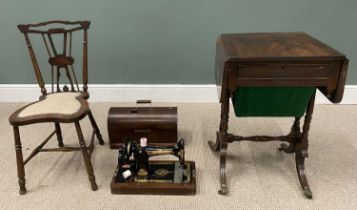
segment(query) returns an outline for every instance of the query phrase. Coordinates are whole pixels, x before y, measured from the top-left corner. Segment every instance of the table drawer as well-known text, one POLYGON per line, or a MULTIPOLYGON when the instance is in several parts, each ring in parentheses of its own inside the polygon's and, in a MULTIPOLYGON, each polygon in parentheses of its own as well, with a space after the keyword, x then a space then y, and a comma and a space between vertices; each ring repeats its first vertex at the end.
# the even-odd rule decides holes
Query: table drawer
POLYGON ((334 64, 238 64, 238 68, 237 73, 238 78, 253 78, 257 79, 262 78, 311 78, 311 77, 316 78, 327 78, 333 75, 334 68, 334 64))

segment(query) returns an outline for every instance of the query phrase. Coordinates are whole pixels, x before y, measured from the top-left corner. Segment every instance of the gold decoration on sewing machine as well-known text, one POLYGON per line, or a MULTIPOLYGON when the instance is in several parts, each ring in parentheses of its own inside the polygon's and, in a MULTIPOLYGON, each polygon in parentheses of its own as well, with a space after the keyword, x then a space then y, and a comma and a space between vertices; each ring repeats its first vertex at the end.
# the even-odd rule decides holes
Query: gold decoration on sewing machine
POLYGON ((173 173, 168 170, 163 168, 160 168, 155 171, 155 175, 161 177, 167 176, 168 174, 173 173))

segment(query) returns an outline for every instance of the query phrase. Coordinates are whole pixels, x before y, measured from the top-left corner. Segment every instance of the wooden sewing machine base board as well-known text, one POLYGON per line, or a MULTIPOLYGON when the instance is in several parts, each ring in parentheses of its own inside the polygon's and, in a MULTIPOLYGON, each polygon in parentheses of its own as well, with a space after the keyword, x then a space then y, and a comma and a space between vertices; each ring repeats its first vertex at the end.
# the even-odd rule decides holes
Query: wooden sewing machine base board
MULTIPOLYGON (((184 180, 184 183, 173 183, 174 181, 172 179, 172 183, 164 182, 160 183, 160 181, 152 182, 139 181, 134 177, 130 178, 124 182, 118 182, 117 176, 119 169, 117 166, 111 184, 111 190, 112 194, 148 194, 171 195, 194 195, 196 192, 196 180, 195 161, 185 161, 185 165, 186 167, 185 172, 187 176, 184 180)), ((150 167, 159 168, 156 170, 161 170, 161 166, 164 168, 171 167, 177 165, 178 161, 150 161, 150 167)))

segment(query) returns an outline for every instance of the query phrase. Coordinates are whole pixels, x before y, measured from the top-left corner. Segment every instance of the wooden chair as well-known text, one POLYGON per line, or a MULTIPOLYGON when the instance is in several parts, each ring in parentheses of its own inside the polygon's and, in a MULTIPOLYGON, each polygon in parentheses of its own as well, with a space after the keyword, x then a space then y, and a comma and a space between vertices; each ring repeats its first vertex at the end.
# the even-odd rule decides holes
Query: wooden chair
POLYGON ((100 145, 104 144, 100 131, 92 114, 87 101, 89 97, 87 83, 88 83, 87 34, 90 25, 90 21, 78 21, 74 22, 66 21, 50 21, 36 24, 18 25, 18 28, 24 35, 36 76, 42 95, 38 101, 27 105, 21 108, 12 114, 9 119, 10 123, 13 127, 17 162, 17 170, 21 195, 27 192, 25 185, 25 164, 29 162, 32 158, 40 152, 49 152, 60 151, 64 152, 81 150, 82 152, 92 191, 98 190, 90 159, 94 146, 94 136, 98 138, 100 145), (52 122, 55 126, 55 130, 24 160, 23 156, 19 130, 19 126, 44 122, 52 122), (51 93, 47 93, 44 80, 31 41, 36 36, 42 38, 49 57, 48 61, 51 67, 52 82, 51 83, 51 93), (82 79, 83 85, 81 90, 73 67, 74 59, 72 56, 72 35, 76 32, 80 32, 83 31, 83 49, 82 72, 82 79), (74 123, 79 140, 80 147, 75 147, 65 146, 63 143, 60 123, 74 123), (79 121, 88 115, 93 129, 90 146, 86 146, 79 121), (56 133, 59 148, 43 148, 44 146, 56 133), (61 88, 59 83, 61 72, 64 70, 70 85, 70 91, 66 84, 61 88), (56 48, 55 36, 63 38, 63 48, 61 53, 56 48), (60 28, 54 26, 60 25, 60 28))

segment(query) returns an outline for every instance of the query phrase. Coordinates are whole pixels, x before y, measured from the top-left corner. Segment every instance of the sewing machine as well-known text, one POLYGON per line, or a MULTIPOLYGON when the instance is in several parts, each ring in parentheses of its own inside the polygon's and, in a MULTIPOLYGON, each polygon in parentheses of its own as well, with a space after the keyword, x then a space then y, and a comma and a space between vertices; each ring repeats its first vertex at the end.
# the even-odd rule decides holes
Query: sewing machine
MULTIPOLYGON (((166 175, 171 172, 166 169, 161 168, 159 172, 150 167, 149 161, 149 157, 164 155, 172 155, 177 157, 179 161, 178 167, 175 167, 175 173, 183 173, 184 163, 184 140, 182 139, 177 142, 174 146, 148 146, 143 137, 139 146, 136 142, 128 139, 125 142, 123 146, 119 151, 118 161, 118 165, 120 168, 119 173, 123 174, 120 176, 121 180, 124 180, 135 174, 136 176, 136 181, 140 180, 143 181, 153 179, 152 181, 154 182, 156 178, 160 178, 166 175)), ((180 180, 176 178, 174 181, 183 181, 182 177, 180 180)))
POLYGON ((185 162, 184 153, 184 140, 180 139, 175 145, 169 146, 159 146, 147 145, 147 138, 140 138, 140 145, 135 141, 127 138, 119 150, 118 161, 118 166, 114 175, 113 180, 111 185, 112 193, 117 194, 194 194, 196 190, 195 183, 195 166, 194 162, 190 161, 185 162), (148 160, 152 157, 157 156, 164 156, 169 155, 176 157, 178 161, 166 160, 148 160))

